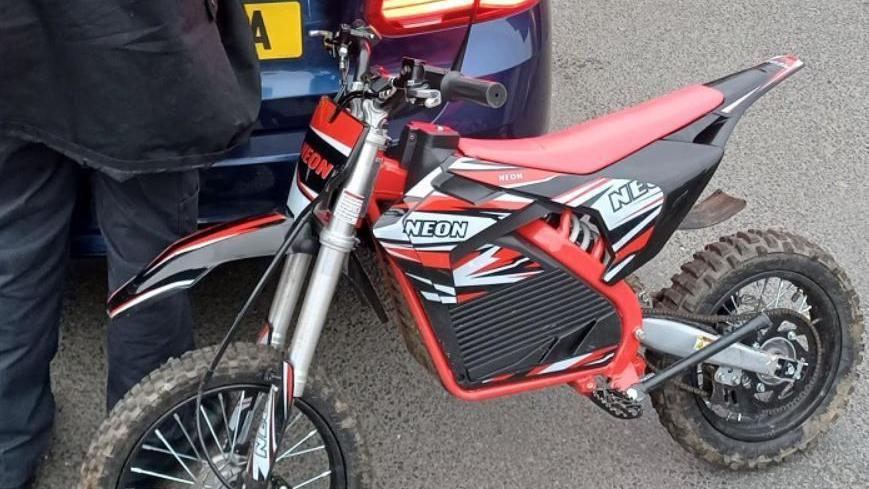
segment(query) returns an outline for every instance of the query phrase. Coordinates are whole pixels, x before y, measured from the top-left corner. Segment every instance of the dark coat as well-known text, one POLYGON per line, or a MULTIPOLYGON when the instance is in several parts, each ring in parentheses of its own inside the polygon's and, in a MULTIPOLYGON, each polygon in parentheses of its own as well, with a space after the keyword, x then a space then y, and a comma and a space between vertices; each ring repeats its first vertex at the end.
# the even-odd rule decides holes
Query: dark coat
POLYGON ((41 142, 86 165, 108 171, 117 177, 132 173, 171 170, 201 166, 221 159, 231 148, 247 139, 260 107, 260 76, 251 32, 241 0, 0 0, 0 134, 41 142))

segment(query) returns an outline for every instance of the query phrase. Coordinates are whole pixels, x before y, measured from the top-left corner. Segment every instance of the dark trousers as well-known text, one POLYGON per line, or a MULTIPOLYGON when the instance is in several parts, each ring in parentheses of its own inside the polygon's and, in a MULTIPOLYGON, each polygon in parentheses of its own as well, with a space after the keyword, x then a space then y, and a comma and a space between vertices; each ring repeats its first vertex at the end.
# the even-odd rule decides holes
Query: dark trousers
MULTIPOLYGON (((44 146, 0 137, 0 488, 14 487, 29 479, 49 442, 55 407, 50 387, 49 366, 58 346, 58 331, 70 236, 70 222, 82 169, 74 162, 44 146)), ((139 176, 121 183, 98 172, 87 173, 99 223, 107 244, 108 289, 115 290, 151 261, 163 248, 195 229, 198 209, 198 172, 190 171, 139 176)), ((107 404, 110 409, 133 385, 170 358, 193 348, 192 315, 187 294, 178 294, 108 323, 107 348, 108 363, 107 404)))

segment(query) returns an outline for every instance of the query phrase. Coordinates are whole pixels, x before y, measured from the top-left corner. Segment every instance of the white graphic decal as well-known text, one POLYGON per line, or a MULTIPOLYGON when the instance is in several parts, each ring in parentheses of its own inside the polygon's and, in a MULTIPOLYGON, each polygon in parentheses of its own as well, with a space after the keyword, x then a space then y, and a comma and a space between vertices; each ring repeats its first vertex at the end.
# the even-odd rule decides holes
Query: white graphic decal
POLYGON ((510 264, 496 268, 485 270, 483 269, 499 260, 494 256, 501 248, 493 246, 453 271, 454 286, 459 287, 478 286, 514 283, 541 272, 543 270, 538 270, 513 273, 504 273, 505 271, 516 268, 530 260, 524 257, 510 264))
POLYGON ((335 218, 352 226, 356 225, 363 212, 364 199, 361 197, 345 189, 340 196, 334 210, 333 214, 335 218))
POLYGON ((598 211, 605 227, 611 232, 638 218, 643 217, 640 223, 633 226, 613 247, 616 252, 649 226, 660 213, 664 202, 664 195, 660 188, 653 184, 623 179, 613 179, 599 178, 558 196, 553 200, 571 207, 587 206, 598 211))
POLYGON ((457 240, 465 238, 467 234, 468 222, 460 222, 441 220, 404 219, 404 232, 409 236, 414 237, 437 238, 449 238, 453 240, 457 240))
POLYGON ((273 460, 276 448, 275 419, 274 418, 276 406, 276 396, 279 395, 278 387, 272 386, 266 401, 265 411, 255 437, 253 449, 251 455, 249 472, 254 481, 262 481, 266 480, 271 470, 273 460))
POLYGON ((518 203, 527 204, 533 202, 533 199, 528 198, 508 193, 502 193, 497 197, 491 200, 492 202, 501 203, 518 203))
MULTIPOLYGON (((401 227, 404 240, 408 241, 414 245, 423 245, 442 244, 445 250, 455 248, 455 243, 467 240, 488 228, 499 221, 502 216, 507 214, 492 213, 493 217, 473 216, 468 215, 422 212, 410 212, 401 219, 401 227), (436 232, 439 228, 442 231, 448 231, 445 236, 439 236, 436 232), (463 237, 452 237, 456 233, 463 234, 463 237)), ((381 238, 380 234, 376 232, 377 237, 381 238)), ((394 230, 388 231, 391 235, 394 230)))
POLYGON ((192 279, 188 280, 183 280, 171 283, 155 288, 135 297, 117 308, 109 312, 109 317, 113 318, 125 311, 137 305, 154 297, 174 289, 188 287, 195 283, 195 280, 192 279))
POLYGON ((646 211, 650 211, 663 204, 663 193, 657 186, 640 182, 618 179, 608 181, 600 192, 592 192, 600 197, 590 206, 599 212, 607 228, 611 230, 615 229, 646 211))
POLYGON ((300 215, 305 208, 311 201, 302 191, 300 188, 301 183, 300 183, 298 174, 298 166, 294 173, 288 197, 287 205, 292 215, 296 216, 300 215))
POLYGON ((447 295, 443 295, 436 292, 426 291, 420 290, 420 294, 426 299, 433 302, 439 302, 445 304, 457 304, 456 292, 454 287, 433 283, 430 279, 407 273, 408 276, 433 288, 437 291, 445 293, 447 295))
POLYGON ((658 207, 616 243, 613 247, 616 252, 627 244, 637 235, 646 228, 646 226, 654 220, 661 212, 661 208, 658 207))
POLYGON ((609 281, 634 259, 636 255, 630 255, 617 264, 604 275, 604 280, 609 281))
POLYGON ((326 134, 313 127, 309 127, 313 132, 331 146, 337 150, 345 156, 349 156, 352 150, 352 148, 346 145, 326 134))
POLYGON ((541 374, 545 374, 557 372, 567 369, 579 363, 583 360, 591 355, 591 353, 574 357, 556 362, 550 365, 538 373, 541 374))
POLYGON ((422 199, 428 196, 434 191, 432 184, 432 181, 442 173, 441 169, 437 168, 431 172, 416 184, 406 193, 406 197, 417 198, 422 199))
POLYGON ((472 158, 464 157, 455 160, 449 167, 450 170, 502 170, 514 168, 518 168, 518 167, 493 163, 488 163, 476 160, 472 158))

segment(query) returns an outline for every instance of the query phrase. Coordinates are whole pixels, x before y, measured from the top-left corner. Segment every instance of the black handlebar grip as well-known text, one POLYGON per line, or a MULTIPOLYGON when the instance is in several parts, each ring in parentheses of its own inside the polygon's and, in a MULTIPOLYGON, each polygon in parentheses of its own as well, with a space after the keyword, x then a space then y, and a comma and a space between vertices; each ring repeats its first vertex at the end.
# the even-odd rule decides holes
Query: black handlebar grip
POLYGON ((443 98, 450 101, 462 100, 467 101, 495 109, 502 107, 507 102, 507 89, 502 83, 467 77, 456 71, 451 71, 425 66, 426 76, 433 88, 439 89, 443 98))
POLYGON ((464 76, 460 73, 456 71, 450 71, 445 73, 441 81, 440 90, 443 97, 449 100, 466 100, 484 106, 496 109, 501 107, 506 103, 507 97, 507 91, 503 84, 464 76))

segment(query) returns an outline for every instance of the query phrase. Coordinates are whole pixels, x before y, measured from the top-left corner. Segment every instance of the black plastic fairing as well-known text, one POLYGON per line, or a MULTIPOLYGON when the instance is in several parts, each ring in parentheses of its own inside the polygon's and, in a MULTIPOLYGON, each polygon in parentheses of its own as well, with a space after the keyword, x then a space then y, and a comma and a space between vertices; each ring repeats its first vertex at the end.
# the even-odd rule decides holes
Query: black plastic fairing
POLYGON ((609 332, 604 340, 592 342, 599 348, 618 344, 620 337, 619 322, 612 303, 571 274, 556 269, 490 294, 480 299, 450 309, 450 317, 456 337, 462 363, 471 382, 480 381, 500 374, 526 371, 538 365, 551 363, 592 352, 583 347, 584 340, 592 331, 609 332))
MULTIPOLYGON (((717 168, 724 151, 721 147, 687 142, 660 140, 592 175, 565 176, 545 183, 524 186, 520 190, 524 193, 543 199, 550 199, 581 185, 603 177, 611 180, 634 181, 653 185, 659 188, 664 197, 660 213, 654 221, 654 230, 647 244, 619 272, 608 278, 608 283, 613 283, 625 277, 653 258, 668 240, 699 197, 717 168)), ((599 228, 611 245, 623 237, 624 228, 631 229, 636 223, 632 221, 620 226, 619 230, 607 229, 599 212, 585 203, 576 209, 579 213, 587 213, 599 224, 599 228)))
POLYGON ((357 292, 360 299, 369 305, 374 311, 380 321, 384 324, 388 322, 388 317, 382 302, 379 297, 370 278, 366 272, 355 249, 350 255, 347 262, 345 274, 357 292))
POLYGON ((495 198, 500 194, 505 193, 502 189, 489 186, 466 178, 459 177, 447 171, 446 170, 432 180, 432 187, 445 194, 475 205, 480 205, 495 198))
POLYGON ((768 92, 802 67, 802 62, 793 57, 784 56, 771 59, 752 68, 737 72, 706 84, 706 85, 719 91, 724 95, 724 102, 715 111, 671 135, 666 140, 698 143, 724 147, 738 122, 747 109, 768 92))
MULTIPOLYGON (((484 244, 492 242, 511 233, 517 229, 527 224, 559 210, 558 205, 550 204, 544 200, 536 200, 529 203, 524 209, 514 212, 490 227, 468 239, 456 245, 450 253, 451 260, 456 261, 484 244)), ((432 180, 433 188, 445 194, 478 206, 507 193, 504 189, 492 187, 445 171, 432 180)))
POLYGON ((492 242, 534 221, 542 218, 553 212, 553 209, 541 203, 534 202, 522 210, 514 213, 488 228, 467 240, 457 245, 450 253, 451 259, 455 261, 475 250, 487 243, 492 242))
POLYGON ((678 227, 704 190, 717 168, 723 156, 723 148, 713 146, 662 140, 655 143, 604 170, 599 175, 614 178, 626 178, 650 183, 659 187, 665 196, 663 206, 654 226, 654 230, 648 243, 627 266, 616 275, 615 279, 625 277, 656 256, 678 227))
POLYGON ((406 188, 410 188, 448 159, 453 156, 458 146, 460 137, 458 133, 448 127, 424 123, 414 123, 405 127, 394 153, 400 163, 401 167, 408 171, 406 188))

